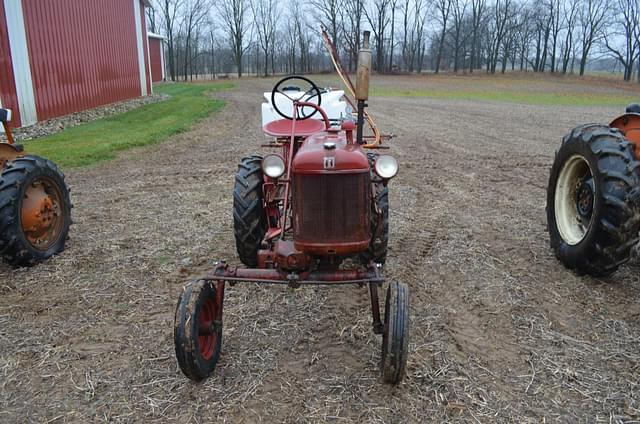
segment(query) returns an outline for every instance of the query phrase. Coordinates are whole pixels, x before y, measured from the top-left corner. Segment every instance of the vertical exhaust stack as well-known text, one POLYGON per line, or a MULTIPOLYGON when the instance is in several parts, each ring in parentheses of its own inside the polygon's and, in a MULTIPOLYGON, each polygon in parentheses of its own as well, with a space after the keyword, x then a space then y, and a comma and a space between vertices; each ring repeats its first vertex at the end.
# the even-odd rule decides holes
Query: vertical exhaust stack
POLYGON ((364 110, 369 93, 369 83, 371 68, 372 55, 369 46, 370 31, 364 31, 363 45, 358 54, 358 65, 356 79, 356 91, 355 96, 357 100, 357 135, 356 139, 358 144, 364 144, 363 139, 364 110))

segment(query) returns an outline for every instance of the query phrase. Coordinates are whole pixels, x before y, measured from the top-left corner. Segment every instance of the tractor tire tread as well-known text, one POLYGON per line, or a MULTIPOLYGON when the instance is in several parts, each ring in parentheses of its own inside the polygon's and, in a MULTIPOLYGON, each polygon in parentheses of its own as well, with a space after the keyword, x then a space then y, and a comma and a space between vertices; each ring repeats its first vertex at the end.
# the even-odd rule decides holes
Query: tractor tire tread
POLYGON ((263 177, 261 164, 262 156, 252 155, 242 159, 238 167, 233 195, 233 207, 234 233, 237 253, 242 263, 249 267, 256 267, 258 263, 257 255, 261 243, 266 233, 267 227, 266 216, 264 212, 262 200, 263 195, 262 191, 263 177))
POLYGON ((556 180, 562 165, 556 160, 551 169, 547 199, 547 216, 549 224, 550 244, 556 255, 567 267, 580 275, 606 276, 611 274, 621 265, 629 260, 632 248, 637 242, 640 229, 640 212, 633 200, 633 190, 640 186, 640 173, 635 165, 635 145, 627 140, 621 132, 600 124, 587 124, 575 128, 563 138, 562 146, 556 156, 560 155, 568 157, 574 151, 581 149, 580 144, 587 147, 596 165, 591 165, 596 181, 600 180, 602 186, 599 190, 601 198, 601 211, 585 237, 584 243, 580 242, 577 246, 570 246, 565 243, 555 227, 554 202, 556 180), (592 242, 588 246, 586 238, 592 233, 592 242))
POLYGON ((51 256, 59 253, 64 249, 71 223, 70 213, 71 205, 68 187, 65 182, 65 176, 53 162, 47 159, 32 155, 27 155, 13 160, 7 164, 0 177, 0 254, 11 266, 31 266, 51 256), (31 246, 24 235, 19 218, 22 192, 21 188, 28 183, 33 175, 44 175, 56 183, 62 196, 62 208, 64 212, 63 227, 59 237, 54 245, 44 252, 37 250, 31 246))

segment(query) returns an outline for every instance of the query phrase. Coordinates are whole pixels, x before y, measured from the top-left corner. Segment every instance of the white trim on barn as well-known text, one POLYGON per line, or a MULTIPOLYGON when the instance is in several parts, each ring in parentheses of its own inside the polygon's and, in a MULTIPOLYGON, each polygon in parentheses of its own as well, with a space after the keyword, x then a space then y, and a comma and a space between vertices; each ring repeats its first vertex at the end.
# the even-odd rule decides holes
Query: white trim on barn
POLYGON ((134 8, 135 21, 135 25, 137 40, 138 57, 140 78, 141 88, 141 95, 145 97, 148 93, 147 92, 146 73, 145 69, 144 48, 144 42, 142 33, 141 16, 140 0, 133 0, 134 8))
POLYGON ((10 49, 12 54, 12 65, 14 76, 18 106, 20 113, 22 126, 34 125, 37 121, 37 115, 35 98, 32 79, 25 25, 21 0, 4 0, 4 4, 10 49))
POLYGON ((166 81, 166 79, 164 53, 164 38, 160 43, 160 54, 161 60, 162 80, 165 81, 166 81))
MULTIPOLYGON (((152 72, 151 61, 150 46, 148 36, 147 37, 144 41, 145 44, 146 42, 147 52, 147 53, 148 75, 151 83, 150 85, 151 93, 149 94, 153 94, 153 77, 152 72)), ((145 15, 145 27, 146 25, 146 13, 145 15)))
POLYGON ((152 32, 147 32, 147 34, 149 38, 153 38, 157 39, 166 40, 166 37, 156 33, 152 32))

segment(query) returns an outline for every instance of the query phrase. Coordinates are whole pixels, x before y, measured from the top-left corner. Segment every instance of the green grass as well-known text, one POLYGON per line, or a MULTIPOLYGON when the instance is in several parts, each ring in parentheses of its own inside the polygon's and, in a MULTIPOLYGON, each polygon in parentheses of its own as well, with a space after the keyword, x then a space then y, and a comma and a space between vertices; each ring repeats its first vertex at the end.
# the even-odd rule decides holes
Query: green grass
POLYGON ((156 87, 154 92, 172 95, 169 100, 143 106, 125 113, 98 120, 65 130, 53 135, 24 143, 26 152, 49 158, 63 168, 86 166, 99 162, 115 158, 119 152, 132 148, 161 142, 174 134, 186 131, 195 123, 223 107, 225 103, 206 94, 210 92, 231 88, 233 85, 229 83, 221 84, 169 84, 156 87))
POLYGON ((514 91, 497 88, 493 90, 443 90, 439 89, 417 90, 404 90, 375 87, 371 91, 371 96, 388 97, 423 97, 459 100, 478 100, 539 105, 588 106, 616 106, 625 105, 637 99, 637 96, 632 95, 610 94, 581 92, 544 92, 514 91))

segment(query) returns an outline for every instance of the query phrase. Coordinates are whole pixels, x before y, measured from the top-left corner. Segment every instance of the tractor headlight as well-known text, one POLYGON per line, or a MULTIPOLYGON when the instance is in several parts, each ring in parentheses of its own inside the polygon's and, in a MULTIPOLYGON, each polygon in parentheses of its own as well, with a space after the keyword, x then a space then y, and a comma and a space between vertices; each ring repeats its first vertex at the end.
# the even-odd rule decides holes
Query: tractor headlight
POLYGON ((392 178, 397 174, 398 170, 398 164, 395 158, 389 155, 379 155, 374 164, 375 171, 380 177, 384 179, 388 179, 392 178))
POLYGON ((269 177, 275 179, 280 177, 284 174, 285 170, 285 165, 284 161, 281 156, 274 154, 270 154, 265 156, 262 162, 262 169, 264 173, 269 177))

